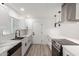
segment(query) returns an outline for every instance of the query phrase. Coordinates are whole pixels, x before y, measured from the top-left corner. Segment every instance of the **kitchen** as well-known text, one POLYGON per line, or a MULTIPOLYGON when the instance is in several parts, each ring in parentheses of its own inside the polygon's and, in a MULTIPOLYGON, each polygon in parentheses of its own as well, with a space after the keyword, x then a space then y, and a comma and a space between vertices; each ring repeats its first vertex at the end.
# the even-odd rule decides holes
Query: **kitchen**
POLYGON ((79 46, 79 38, 78 34, 79 30, 78 25, 79 27, 79 3, 1 3, 0 6, 0 16, 1 14, 0 19, 1 19, 0 22, 0 56, 79 56, 79 50, 78 52, 79 46))

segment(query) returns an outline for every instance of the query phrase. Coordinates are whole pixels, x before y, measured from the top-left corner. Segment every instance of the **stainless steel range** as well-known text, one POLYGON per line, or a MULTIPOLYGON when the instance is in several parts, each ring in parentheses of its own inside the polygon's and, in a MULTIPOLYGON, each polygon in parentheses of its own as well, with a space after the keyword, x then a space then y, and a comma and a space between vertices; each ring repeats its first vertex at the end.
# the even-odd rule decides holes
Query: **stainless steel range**
POLYGON ((62 56, 63 54, 62 50, 63 50, 62 44, 63 45, 79 45, 79 44, 73 42, 69 40, 63 39, 53 39, 52 42, 52 56, 62 56))

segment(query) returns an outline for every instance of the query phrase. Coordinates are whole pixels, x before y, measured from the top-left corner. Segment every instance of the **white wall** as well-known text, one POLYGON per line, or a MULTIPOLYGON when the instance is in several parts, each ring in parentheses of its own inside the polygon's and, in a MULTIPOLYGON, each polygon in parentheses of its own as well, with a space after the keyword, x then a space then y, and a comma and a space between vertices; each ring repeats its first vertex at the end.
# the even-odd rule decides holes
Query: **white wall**
POLYGON ((62 23, 60 28, 59 28, 62 35, 66 36, 67 37, 78 39, 79 39, 79 22, 75 22, 75 23, 70 22, 68 23, 62 23))
POLYGON ((15 17, 16 18, 17 17, 17 13, 11 9, 4 5, 1 5, 0 3, 0 40, 7 39, 11 39, 15 37, 14 34, 15 33, 11 33, 12 27, 11 28, 12 24, 11 21, 12 23, 11 18, 11 17, 15 17), (7 34, 8 35, 3 35, 5 34, 7 34), (4 33, 4 34, 3 34, 3 33, 4 33))

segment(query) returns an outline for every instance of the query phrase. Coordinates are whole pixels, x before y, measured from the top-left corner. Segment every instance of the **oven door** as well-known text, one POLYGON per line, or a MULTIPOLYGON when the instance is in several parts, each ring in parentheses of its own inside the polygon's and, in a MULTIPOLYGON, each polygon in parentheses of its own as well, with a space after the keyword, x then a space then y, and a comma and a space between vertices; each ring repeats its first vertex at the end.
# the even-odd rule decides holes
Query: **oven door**
POLYGON ((60 50, 59 50, 54 46, 52 44, 52 56, 60 56, 60 50))

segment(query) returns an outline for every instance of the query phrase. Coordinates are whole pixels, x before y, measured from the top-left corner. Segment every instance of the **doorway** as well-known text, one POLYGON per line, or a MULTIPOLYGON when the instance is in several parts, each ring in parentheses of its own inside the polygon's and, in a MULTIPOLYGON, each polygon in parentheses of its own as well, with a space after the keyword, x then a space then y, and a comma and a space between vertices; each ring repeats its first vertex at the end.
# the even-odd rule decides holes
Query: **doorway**
POLYGON ((45 43, 46 38, 45 40, 46 36, 44 33, 45 32, 44 29, 44 24, 38 23, 34 23, 33 26, 33 31, 35 35, 33 37, 33 44, 45 44, 46 42, 45 43))

